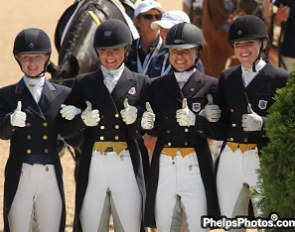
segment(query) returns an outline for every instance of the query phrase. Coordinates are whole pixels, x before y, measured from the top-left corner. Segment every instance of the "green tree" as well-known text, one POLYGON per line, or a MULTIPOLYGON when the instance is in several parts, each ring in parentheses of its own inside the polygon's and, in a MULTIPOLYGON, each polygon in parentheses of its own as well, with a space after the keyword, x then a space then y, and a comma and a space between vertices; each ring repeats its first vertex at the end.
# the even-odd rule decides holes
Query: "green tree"
MULTIPOLYGON (((293 71, 289 77, 286 87, 278 90, 275 98, 276 102, 270 108, 266 126, 266 132, 270 141, 267 146, 262 149, 261 166, 260 175, 261 179, 262 195, 263 196, 261 206, 265 217, 268 217, 273 212, 278 213, 280 218, 295 218, 295 71, 293 71)), ((277 229, 269 230, 272 231, 286 231, 286 229, 277 229)))

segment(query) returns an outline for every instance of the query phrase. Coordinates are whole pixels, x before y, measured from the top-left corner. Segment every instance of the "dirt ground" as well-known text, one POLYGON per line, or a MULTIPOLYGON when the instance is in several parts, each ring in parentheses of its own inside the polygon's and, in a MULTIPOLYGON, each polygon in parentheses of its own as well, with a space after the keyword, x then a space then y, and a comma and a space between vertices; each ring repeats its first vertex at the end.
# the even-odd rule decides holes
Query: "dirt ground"
MULTIPOLYGON (((17 64, 14 59, 12 52, 13 42, 15 37, 18 32, 25 28, 36 27, 44 29, 54 42, 54 32, 59 18, 66 8, 74 2, 74 0, 47 0, 43 1, 37 0, 29 0, 25 1, 17 0, 11 0, 7 1, 2 1, 0 11, 0 21, 2 22, 0 25, 0 87, 17 82, 22 75, 17 64)), ((62 157, 62 161, 64 172, 64 177, 67 206, 67 232, 71 231, 71 227, 73 218, 74 206, 74 191, 75 189, 73 175, 74 163, 70 155, 67 153, 62 157)), ((3 188, 4 178, 4 170, 9 151, 9 142, 5 141, 0 141, 0 215, 2 215, 3 188)), ((160 1, 166 10, 181 9, 182 5, 182 1, 178 0, 175 1, 167 0, 160 1)), ((51 60, 56 63, 57 61, 57 53, 53 44, 53 51, 51 60)), ((2 216, 0 216, 0 231, 3 231, 3 223, 2 216)))

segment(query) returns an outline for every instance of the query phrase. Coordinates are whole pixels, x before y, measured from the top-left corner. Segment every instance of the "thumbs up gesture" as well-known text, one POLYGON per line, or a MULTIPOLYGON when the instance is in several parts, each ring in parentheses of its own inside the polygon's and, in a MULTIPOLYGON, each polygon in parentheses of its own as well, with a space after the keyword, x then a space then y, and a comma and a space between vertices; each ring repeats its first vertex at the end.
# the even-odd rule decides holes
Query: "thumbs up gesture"
POLYGON ((121 110, 120 113, 123 120, 126 124, 127 125, 133 124, 136 120, 137 116, 137 111, 138 111, 136 107, 132 106, 129 105, 128 100, 129 99, 125 98, 123 103, 124 107, 125 108, 121 110))
POLYGON ((250 103, 249 105, 248 103, 247 110, 248 114, 243 114, 242 117, 242 124, 243 130, 248 132, 255 131, 260 131, 263 125, 263 121, 262 117, 255 113, 252 108, 250 103))
POLYGON ((207 97, 208 102, 206 106, 204 108, 200 113, 200 115, 204 117, 210 122, 218 122, 220 118, 221 114, 221 111, 218 105, 215 105, 213 102, 213 98, 211 94, 208 94, 207 97))
POLYGON ((146 129, 147 130, 151 130, 154 126, 155 119, 155 115, 153 111, 149 102, 146 102, 146 110, 143 114, 141 121, 141 124, 142 128, 146 129))
POLYGON ((22 111, 21 110, 22 106, 22 102, 20 101, 18 101, 17 106, 15 110, 10 116, 10 121, 12 126, 19 127, 25 127, 26 125, 26 113, 22 111))
POLYGON ((179 125, 182 126, 193 126, 195 125, 195 121, 196 117, 194 113, 189 109, 187 104, 187 100, 188 99, 184 98, 182 104, 182 108, 176 111, 176 119, 179 125))
POLYGON ((86 105, 86 107, 84 111, 82 112, 81 117, 86 126, 92 127, 97 126, 100 120, 100 117, 98 109, 92 110, 92 106, 91 102, 87 101, 85 101, 86 105))
POLYGON ((67 120, 71 120, 77 115, 81 113, 81 109, 78 108, 72 105, 68 105, 62 104, 61 107, 60 113, 62 117, 66 119, 67 120))

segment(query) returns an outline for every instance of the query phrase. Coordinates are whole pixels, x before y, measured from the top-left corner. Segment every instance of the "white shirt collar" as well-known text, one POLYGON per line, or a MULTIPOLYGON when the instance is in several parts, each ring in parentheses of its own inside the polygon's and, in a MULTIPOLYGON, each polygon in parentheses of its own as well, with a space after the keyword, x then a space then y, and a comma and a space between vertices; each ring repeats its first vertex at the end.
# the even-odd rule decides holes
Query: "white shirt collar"
POLYGON ((243 67, 244 66, 241 66, 242 72, 242 77, 244 85, 244 87, 247 87, 250 83, 255 77, 262 68, 263 70, 263 68, 266 64, 266 62, 262 59, 260 59, 258 63, 255 66, 256 72, 253 72, 252 67, 251 69, 243 67))
POLYGON ((177 82, 181 82, 183 83, 187 82, 187 81, 189 78, 196 70, 194 67, 193 69, 189 71, 179 72, 174 72, 177 82))
POLYGON ((23 77, 25 83, 32 95, 34 99, 37 103, 39 102, 41 97, 44 84, 46 79, 44 75, 43 76, 36 78, 30 78, 26 76, 23 77))
POLYGON ((32 78, 25 76, 23 78, 26 85, 26 86, 30 88, 31 87, 43 87, 45 82, 45 75, 42 76, 37 78, 32 78))
POLYGON ((124 70, 124 64, 122 64, 118 69, 114 70, 108 70, 103 66, 101 64, 101 68, 104 78, 104 80, 103 81, 110 93, 112 92, 116 85, 118 81, 124 70))
POLYGON ((255 66, 255 70, 257 71, 253 72, 252 67, 251 68, 247 68, 242 65, 241 66, 242 73, 245 74, 256 73, 260 71, 266 64, 266 62, 261 58, 255 66))
POLYGON ((104 78, 110 78, 110 77, 116 80, 118 80, 123 72, 125 66, 124 63, 119 67, 120 68, 113 70, 109 70, 107 69, 102 65, 101 64, 101 68, 104 78))

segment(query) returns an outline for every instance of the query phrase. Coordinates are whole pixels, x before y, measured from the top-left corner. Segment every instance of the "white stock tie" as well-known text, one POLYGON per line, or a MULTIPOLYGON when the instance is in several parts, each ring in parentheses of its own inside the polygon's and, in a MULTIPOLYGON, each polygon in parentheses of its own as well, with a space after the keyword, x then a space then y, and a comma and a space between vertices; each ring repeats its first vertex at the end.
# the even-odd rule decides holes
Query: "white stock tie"
POLYGON ((41 96, 45 80, 45 76, 38 78, 29 78, 25 76, 24 79, 25 82, 34 99, 36 102, 37 104, 40 100, 41 96))

